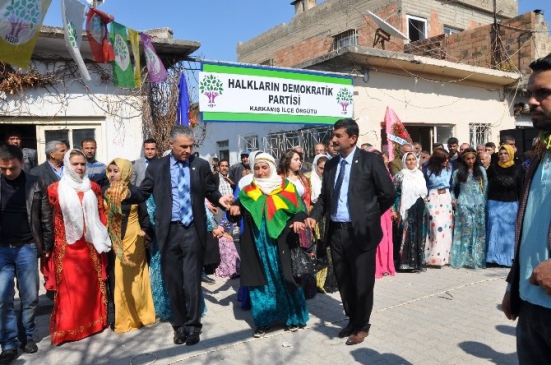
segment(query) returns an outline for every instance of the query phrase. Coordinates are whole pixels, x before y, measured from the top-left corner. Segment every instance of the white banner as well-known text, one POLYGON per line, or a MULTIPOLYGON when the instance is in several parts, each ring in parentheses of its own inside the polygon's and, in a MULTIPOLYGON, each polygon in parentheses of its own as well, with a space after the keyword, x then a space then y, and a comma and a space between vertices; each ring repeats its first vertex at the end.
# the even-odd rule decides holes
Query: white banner
POLYGON ((80 50, 81 45, 84 19, 85 9, 85 5, 76 0, 62 0, 61 3, 62 13, 62 17, 64 28, 64 37, 66 46, 71 56, 77 64, 80 72, 83 79, 90 81, 91 78, 81 55, 80 50))
POLYGON ((200 111, 206 114, 205 120, 236 120, 265 122, 324 123, 331 123, 342 118, 353 118, 353 83, 351 78, 307 71, 257 67, 235 65, 205 64, 199 76, 199 89, 200 111))

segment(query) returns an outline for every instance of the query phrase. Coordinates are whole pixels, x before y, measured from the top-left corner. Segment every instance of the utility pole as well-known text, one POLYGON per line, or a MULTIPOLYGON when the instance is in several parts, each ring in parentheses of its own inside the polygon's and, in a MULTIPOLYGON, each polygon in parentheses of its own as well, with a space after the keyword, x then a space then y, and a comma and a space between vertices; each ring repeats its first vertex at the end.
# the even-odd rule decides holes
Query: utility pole
POLYGON ((491 68, 497 69, 502 66, 501 63, 501 51, 500 47, 501 43, 500 41, 498 32, 499 28, 497 17, 497 0, 493 0, 493 15, 494 21, 492 26, 491 37, 491 68))

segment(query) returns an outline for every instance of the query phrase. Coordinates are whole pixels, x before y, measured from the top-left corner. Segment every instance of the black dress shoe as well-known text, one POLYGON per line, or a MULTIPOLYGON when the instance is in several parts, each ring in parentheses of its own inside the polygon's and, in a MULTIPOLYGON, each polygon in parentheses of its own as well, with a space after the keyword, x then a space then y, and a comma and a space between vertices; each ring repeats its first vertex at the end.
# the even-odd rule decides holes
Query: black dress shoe
POLYGON ((17 356, 17 350, 15 349, 11 349, 3 351, 2 352, 0 355, 0 365, 7 365, 11 363, 17 356))
POLYGON ((346 327, 345 327, 339 332, 338 337, 340 338, 344 338, 348 337, 352 334, 353 330, 353 325, 352 323, 348 323, 346 327))
POLYGON ((203 282, 207 284, 215 284, 216 281, 208 276, 207 277, 206 275, 201 277, 202 282, 203 282))
POLYGON ((27 339, 26 342, 22 343, 21 346, 22 348, 25 353, 35 353, 38 351, 38 347, 33 339, 27 339))
POLYGON ((260 338, 264 337, 269 329, 269 326, 259 326, 258 328, 257 326, 254 332, 253 335, 254 338, 260 338))
POLYGON ((183 328, 179 328, 174 330, 174 335, 173 339, 174 343, 175 344, 179 345, 180 344, 186 343, 187 339, 187 336, 183 328))
POLYGON ((192 332, 187 335, 187 338, 186 345, 194 345, 200 342, 200 337, 199 332, 192 332))

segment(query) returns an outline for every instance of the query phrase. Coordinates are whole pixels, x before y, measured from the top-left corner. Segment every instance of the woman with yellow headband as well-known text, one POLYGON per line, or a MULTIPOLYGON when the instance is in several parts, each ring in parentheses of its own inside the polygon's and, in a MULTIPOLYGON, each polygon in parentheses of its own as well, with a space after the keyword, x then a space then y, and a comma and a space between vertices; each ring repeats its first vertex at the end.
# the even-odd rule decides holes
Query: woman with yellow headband
POLYGON ((115 309, 115 319, 113 328, 115 332, 122 333, 155 323, 155 313, 149 275, 149 269, 146 257, 145 238, 152 240, 153 234, 147 209, 145 203, 137 204, 121 204, 126 195, 132 172, 132 163, 127 159, 116 158, 108 164, 106 171, 107 176, 110 182, 110 188, 105 193, 108 216, 108 225, 109 235, 113 244, 113 250, 109 261, 110 273, 110 287, 114 301, 115 309), (123 187, 118 189, 114 187, 123 187))
POLYGON ((488 247, 486 259, 487 263, 510 267, 514 256, 515 234, 515 226, 521 190, 523 181, 524 171, 520 166, 514 163, 514 150, 512 146, 504 144, 500 148, 498 152, 499 160, 497 164, 493 164, 487 169, 488 181, 488 200, 487 207, 488 217, 486 238, 488 247))
POLYGON ((453 173, 453 185, 460 188, 452 190, 452 197, 456 210, 454 231, 450 261, 451 267, 486 268, 485 252, 486 248, 486 222, 485 215, 487 182, 486 171, 480 162, 474 149, 468 148, 462 152, 460 168, 453 173))

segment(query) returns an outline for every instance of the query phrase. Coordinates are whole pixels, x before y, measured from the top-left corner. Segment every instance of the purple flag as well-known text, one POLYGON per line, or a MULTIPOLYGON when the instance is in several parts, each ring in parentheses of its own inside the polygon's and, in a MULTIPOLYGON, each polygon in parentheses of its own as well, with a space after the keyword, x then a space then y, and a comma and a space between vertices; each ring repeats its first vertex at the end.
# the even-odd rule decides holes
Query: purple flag
POLYGON ((146 61, 148 71, 151 83, 157 84, 166 81, 167 77, 167 72, 162 62, 156 53, 154 48, 148 35, 144 33, 140 33, 140 37, 144 47, 144 53, 146 61))
POLYGON ((187 83, 184 73, 182 71, 179 83, 179 97, 177 115, 177 125, 189 125, 189 107, 190 107, 188 90, 187 83))

